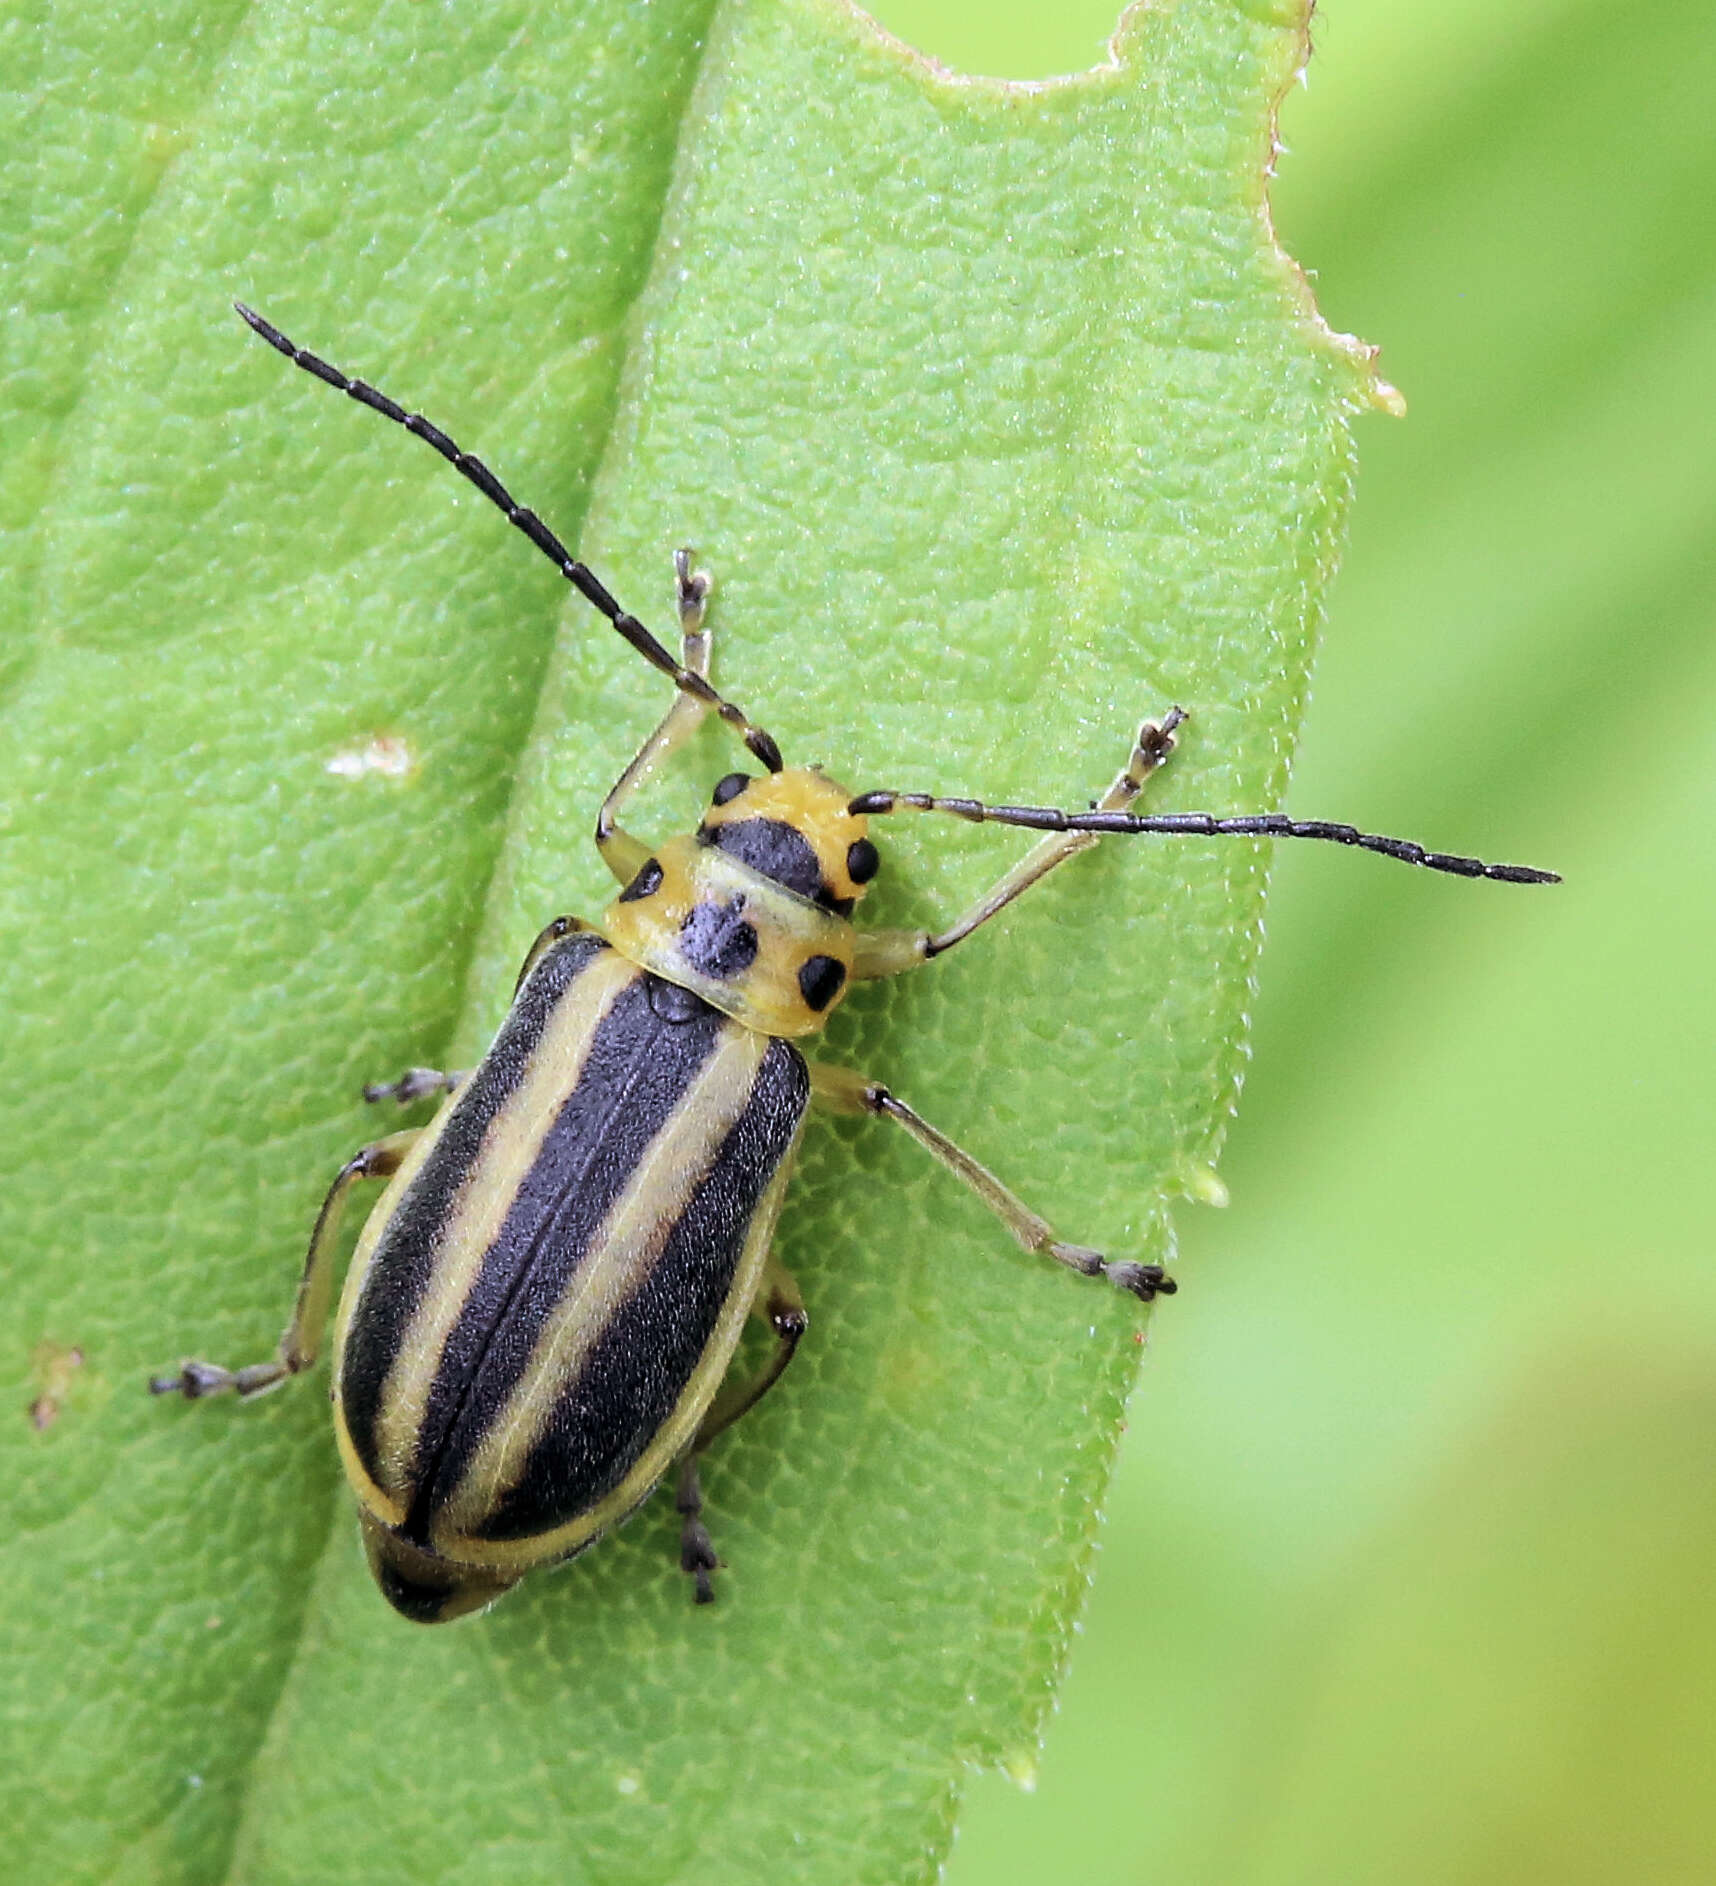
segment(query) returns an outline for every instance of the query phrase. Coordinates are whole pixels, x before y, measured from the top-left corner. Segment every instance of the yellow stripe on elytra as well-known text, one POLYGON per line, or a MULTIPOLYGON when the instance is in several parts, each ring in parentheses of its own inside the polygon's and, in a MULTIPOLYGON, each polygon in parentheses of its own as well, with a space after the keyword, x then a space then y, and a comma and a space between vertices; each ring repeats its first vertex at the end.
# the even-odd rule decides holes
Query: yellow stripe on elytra
POLYGON ((427 1400, 450 1334, 460 1318, 524 1179, 540 1157, 543 1142, 581 1076, 595 1036, 619 996, 638 977, 636 967, 615 954, 602 953, 574 980, 551 1013, 522 1080, 492 1118, 469 1170, 453 1200, 437 1242, 430 1282, 404 1333, 381 1394, 374 1432, 379 1477, 383 1490, 398 1498, 408 1487, 427 1400))
MULTIPOLYGON (((336 1318, 334 1351, 337 1358, 344 1353, 351 1322, 368 1273, 372 1255, 397 1202, 431 1154, 450 1116, 452 1103, 443 1106, 422 1133, 372 1209, 354 1249, 336 1318)), ((333 1371, 334 1422, 336 1442, 344 1469, 361 1507, 390 1529, 402 1526, 406 1512, 405 1501, 377 1485, 353 1444, 340 1396, 341 1369, 337 1361, 333 1371)))
POLYGON ((443 1549, 478 1527, 525 1471, 529 1454, 610 1324, 645 1282, 750 1099, 769 1040, 726 1023, 712 1051, 637 1162, 544 1325, 523 1372, 437 1518, 434 1537, 443 1549))

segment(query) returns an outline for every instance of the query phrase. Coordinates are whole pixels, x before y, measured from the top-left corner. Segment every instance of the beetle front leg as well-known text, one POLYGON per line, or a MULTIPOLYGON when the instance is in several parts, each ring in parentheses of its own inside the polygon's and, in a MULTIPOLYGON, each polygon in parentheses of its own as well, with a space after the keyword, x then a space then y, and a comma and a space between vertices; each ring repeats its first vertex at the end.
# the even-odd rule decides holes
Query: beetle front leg
MULTIPOLYGON (((599 811, 595 842, 605 862, 622 885, 631 883, 650 855, 648 847, 621 827, 618 820, 626 803, 705 720, 714 703, 681 692, 612 788, 599 811)), ((707 573, 692 568, 693 551, 682 549, 674 554, 676 601, 681 627, 681 665, 685 671, 707 682, 710 673, 711 635, 703 624, 711 582, 707 573)))
POLYGON ((833 1112, 874 1115, 890 1119, 967 1186, 995 1213, 1023 1249, 1049 1258, 1085 1276, 1101 1276, 1145 1302, 1174 1293, 1177 1286, 1160 1265, 1125 1260, 1110 1262, 1095 1250, 1059 1240, 1048 1222, 1032 1211, 992 1173, 885 1088, 850 1069, 828 1064, 811 1064, 810 1071, 813 1099, 833 1112))
POLYGON ((809 1323, 797 1284, 784 1267, 771 1257, 753 1312, 766 1320, 776 1337, 776 1349, 768 1364, 755 1376, 738 1383, 725 1384, 706 1413, 689 1448, 680 1459, 675 1502, 681 1517, 681 1569, 694 1579, 698 1604, 713 1602, 712 1573, 721 1566, 709 1533, 702 1521, 703 1500, 698 1469, 699 1457, 715 1438, 751 1410, 784 1374, 809 1323))
POLYGON ((231 1390, 241 1398, 251 1398, 310 1368, 316 1358, 331 1302, 333 1270, 339 1227, 352 1188, 361 1180, 392 1177, 422 1130, 409 1128, 366 1147, 343 1166, 325 1198, 314 1227, 291 1315, 273 1360, 233 1370, 198 1360, 186 1360, 175 1375, 152 1378, 148 1386, 154 1395, 177 1393, 196 1400, 231 1390))
MULTIPOLYGON (((959 943, 1064 862, 1097 844, 1098 835, 1087 832, 1060 832, 1042 840, 947 928, 939 933, 898 929, 859 933, 852 973, 854 980, 871 980, 898 974, 925 963, 959 943)), ((1127 763, 1092 810, 1122 813, 1136 801, 1150 775, 1172 755, 1177 730, 1187 716, 1176 706, 1158 720, 1142 724, 1127 763)), ((948 810, 951 816, 965 816, 930 799, 919 803, 900 799, 895 809, 925 811, 948 810)))

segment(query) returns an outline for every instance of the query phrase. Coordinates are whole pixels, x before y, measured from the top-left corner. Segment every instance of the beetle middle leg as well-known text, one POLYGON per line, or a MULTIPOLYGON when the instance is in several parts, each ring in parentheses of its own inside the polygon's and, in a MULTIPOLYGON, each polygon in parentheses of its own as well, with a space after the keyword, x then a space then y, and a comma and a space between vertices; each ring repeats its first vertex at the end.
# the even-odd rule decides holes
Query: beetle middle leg
POLYGON ((1160 1265, 1124 1260, 1111 1262, 1093 1249, 1059 1240, 1050 1224, 1027 1206, 992 1173, 883 1086, 850 1069, 830 1064, 811 1064, 812 1099, 834 1112, 872 1115, 891 1120, 968 1187, 991 1209, 1025 1251, 1048 1257, 1084 1276, 1101 1276, 1145 1302, 1174 1293, 1176 1285, 1160 1265))
POLYGON ((241 1398, 251 1398, 310 1368, 316 1359, 331 1302, 334 1262, 340 1225, 352 1188, 362 1180, 392 1177, 423 1129, 406 1129, 367 1146, 344 1164, 325 1197, 313 1230, 291 1316, 272 1360, 234 1370, 197 1360, 184 1361, 176 1374, 152 1378, 149 1385, 152 1394, 180 1393, 187 1399, 198 1399, 231 1390, 241 1398))
POLYGON ((770 1326, 776 1337, 776 1350, 768 1363, 752 1378, 725 1384, 708 1409, 689 1448, 680 1458, 674 1502, 681 1517, 681 1569, 695 1580, 696 1601, 701 1604, 714 1601, 712 1574, 721 1565, 702 1517, 703 1501, 698 1468, 699 1457, 715 1438, 752 1409, 785 1372, 809 1323, 796 1282, 784 1268, 771 1256, 754 1309, 770 1326))
POLYGON ((362 1090, 362 1099, 369 1104, 377 1104, 391 1099, 403 1108, 433 1094, 451 1093, 468 1077, 470 1070, 445 1071, 424 1067, 411 1067, 400 1078, 391 1082, 367 1083, 362 1090))
MULTIPOLYGON (((433 1094, 454 1092, 471 1075, 471 1069, 444 1071, 427 1067, 411 1067, 397 1081, 366 1084, 361 1092, 365 1103, 376 1104, 392 1099, 403 1108, 433 1094)), ((574 934, 592 931, 596 928, 577 916, 561 915, 552 919, 536 936, 523 960, 514 985, 515 998, 546 951, 555 944, 574 934)))

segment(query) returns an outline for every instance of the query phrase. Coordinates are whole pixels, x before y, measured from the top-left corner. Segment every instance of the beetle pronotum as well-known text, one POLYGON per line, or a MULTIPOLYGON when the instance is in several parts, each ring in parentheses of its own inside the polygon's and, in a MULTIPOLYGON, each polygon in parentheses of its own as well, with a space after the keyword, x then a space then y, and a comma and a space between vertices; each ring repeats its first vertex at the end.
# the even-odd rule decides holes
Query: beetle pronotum
POLYGON ((1228 834, 1331 840, 1456 875, 1541 884, 1554 874, 1433 852, 1406 841, 1277 816, 1141 815, 1130 809, 1186 718, 1177 706, 1141 728, 1124 767, 1088 813, 883 790, 852 795, 816 768, 786 768, 775 740, 711 685, 706 579, 685 550, 674 557, 682 651, 677 660, 491 472, 426 420, 304 350, 242 304, 250 328, 296 365, 423 438, 494 504, 676 689, 672 705, 602 803, 594 838, 622 890, 596 923, 556 917, 526 955, 510 1011, 479 1067, 465 1075, 422 1069, 364 1091, 368 1101, 450 1095, 428 1127, 389 1134, 355 1154, 334 1180, 311 1237, 292 1315, 272 1360, 234 1370, 194 1360, 150 1384, 156 1393, 257 1395, 312 1366, 330 1308, 339 1219, 359 1180, 389 1180, 357 1243, 336 1320, 333 1402, 339 1452, 357 1498, 367 1554, 383 1594, 406 1618, 434 1623, 483 1607, 530 1570, 580 1553, 675 1474, 683 1567, 706 1602, 718 1562, 701 1514, 698 1456, 779 1379, 807 1326, 798 1288, 771 1255, 772 1234, 808 1107, 874 1115, 896 1124, 993 1210, 1021 1246, 1148 1301, 1175 1288, 1162 1269, 1067 1242, 981 1165, 880 1084, 846 1068, 806 1062, 794 1042, 820 1029, 851 983, 902 974, 953 947, 1062 863, 1107 834, 1228 834), (1021 827, 1048 835, 945 930, 859 932, 850 915, 880 863, 867 821, 904 810, 1021 827), (619 822, 634 792, 713 711, 766 770, 724 776, 697 832, 649 847, 619 822), (755 1312, 774 1330, 774 1357, 753 1380, 725 1380, 745 1319, 755 1312))

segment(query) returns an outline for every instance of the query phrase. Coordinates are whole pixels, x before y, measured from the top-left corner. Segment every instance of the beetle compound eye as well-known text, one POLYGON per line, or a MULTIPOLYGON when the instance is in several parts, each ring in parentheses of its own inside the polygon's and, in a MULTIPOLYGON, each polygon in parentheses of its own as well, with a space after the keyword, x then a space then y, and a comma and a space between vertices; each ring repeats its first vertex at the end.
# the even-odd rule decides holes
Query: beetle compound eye
POLYGON ((848 875, 855 884, 866 884, 874 878, 879 868, 880 858, 876 847, 867 839, 859 839, 849 847, 846 860, 848 875))
POLYGON ((734 772, 721 779, 714 788, 711 802, 717 807, 725 805, 742 793, 750 782, 750 776, 740 772, 734 772))

